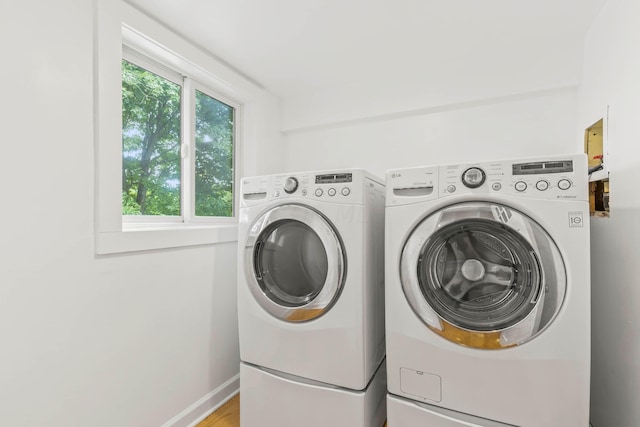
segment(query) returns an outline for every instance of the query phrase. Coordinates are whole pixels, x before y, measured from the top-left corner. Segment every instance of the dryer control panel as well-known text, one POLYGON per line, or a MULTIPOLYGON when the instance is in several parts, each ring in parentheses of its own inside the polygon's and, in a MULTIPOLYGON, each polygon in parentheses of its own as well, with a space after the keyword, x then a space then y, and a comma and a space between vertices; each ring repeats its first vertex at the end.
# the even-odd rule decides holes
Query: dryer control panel
POLYGON ((508 160, 489 162, 421 167, 388 171, 387 177, 387 205, 395 205, 451 196, 470 194, 491 194, 542 199, 557 199, 588 200, 587 186, 588 176, 585 155, 572 155, 520 160, 508 160))
POLYGON ((382 180, 376 179, 363 170, 355 169, 343 171, 329 171, 294 173, 242 178, 241 183, 241 206, 247 206, 280 199, 290 199, 297 198, 347 204, 364 204, 366 185, 375 181, 382 185, 382 180))

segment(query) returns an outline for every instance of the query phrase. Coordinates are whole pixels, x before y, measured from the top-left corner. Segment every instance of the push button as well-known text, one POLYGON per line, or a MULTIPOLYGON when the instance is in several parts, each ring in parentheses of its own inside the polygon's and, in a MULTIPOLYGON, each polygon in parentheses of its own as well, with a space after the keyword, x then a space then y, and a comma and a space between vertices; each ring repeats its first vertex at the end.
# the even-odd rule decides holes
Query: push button
POLYGON ((334 188, 330 188, 327 193, 328 193, 329 196, 335 196, 336 194, 336 189, 334 188))
POLYGON ((319 197, 323 195, 323 190, 319 188, 315 190, 315 196, 319 197))
POLYGON ((562 190, 566 190, 570 188, 571 186, 572 185, 570 180, 566 179, 561 179, 558 183, 558 188, 560 188, 562 190))
POLYGON ((540 191, 544 191, 548 189, 549 187, 549 182, 544 180, 541 180, 536 183, 536 188, 540 191))
POLYGON ((517 191, 522 192, 526 190, 527 186, 527 184, 523 181, 519 181, 515 183, 515 186, 514 186, 517 191))

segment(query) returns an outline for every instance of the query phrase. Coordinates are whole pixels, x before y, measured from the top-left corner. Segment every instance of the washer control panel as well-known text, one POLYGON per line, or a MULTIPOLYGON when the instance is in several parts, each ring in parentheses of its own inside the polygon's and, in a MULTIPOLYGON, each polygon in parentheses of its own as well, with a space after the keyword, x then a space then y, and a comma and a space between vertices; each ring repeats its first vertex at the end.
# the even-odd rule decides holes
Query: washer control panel
POLYGON ((588 200, 587 187, 588 178, 585 154, 571 155, 525 160, 507 160, 469 164, 430 166, 391 170, 387 174, 387 205, 392 206, 443 197, 470 194, 491 194, 543 199, 573 199, 588 200))
POLYGON ((584 191, 582 186, 586 185, 587 173, 580 166, 570 155, 565 158, 517 162, 500 161, 468 165, 453 165, 441 166, 439 173, 441 195, 447 195, 479 192, 518 195, 539 198, 576 198, 584 191))

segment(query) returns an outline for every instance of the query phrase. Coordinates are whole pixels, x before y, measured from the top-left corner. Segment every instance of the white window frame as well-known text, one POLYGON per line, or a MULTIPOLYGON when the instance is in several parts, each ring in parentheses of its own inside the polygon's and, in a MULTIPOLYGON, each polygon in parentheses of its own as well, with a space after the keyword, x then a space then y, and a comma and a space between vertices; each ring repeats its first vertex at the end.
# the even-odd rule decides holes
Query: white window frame
MULTIPOLYGON (((242 154, 243 136, 246 125, 244 118, 245 105, 256 100, 263 88, 230 68, 200 48, 193 45, 126 3, 112 0, 96 0, 94 44, 95 53, 94 68, 94 141, 96 177, 95 186, 95 251, 99 255, 233 242, 237 241, 237 226, 238 198, 234 187, 234 217, 215 217, 210 219, 196 220, 192 218, 187 222, 173 223, 165 221, 158 222, 132 223, 123 222, 121 188, 122 154, 122 103, 121 96, 122 74, 121 70, 122 46, 125 45, 152 58, 162 58, 164 63, 170 68, 184 71, 196 81, 215 92, 214 97, 236 108, 234 148, 234 183, 238 183, 242 173, 242 154)), ((195 144, 189 143, 191 151, 195 144)))
MULTIPOLYGON (((239 203, 239 196, 237 193, 239 189, 236 184, 240 181, 240 176, 236 171, 240 162, 237 154, 240 152, 239 139, 239 130, 242 126, 244 117, 242 105, 205 85, 194 79, 190 79, 187 83, 190 91, 190 98, 187 103, 190 109, 189 117, 192 119, 188 129, 189 135, 188 142, 189 169, 191 174, 195 173, 196 146, 195 133, 195 122, 196 114, 195 109, 196 103, 195 96, 195 92, 198 91, 223 103, 234 108, 233 150, 232 152, 234 176, 232 183, 233 205, 231 217, 217 217, 195 216, 195 187, 189 187, 190 194, 189 199, 190 206, 188 212, 184 214, 188 216, 188 221, 192 223, 209 223, 214 222, 219 223, 230 222, 237 223, 237 219, 239 203)), ((195 186, 195 181, 189 179, 188 186, 195 186)))
POLYGON ((188 143, 186 139, 189 134, 189 130, 185 128, 184 123, 185 103, 187 102, 185 98, 186 91, 185 82, 183 76, 180 72, 165 66, 159 61, 157 61, 131 48, 127 45, 123 43, 122 52, 122 59, 127 61, 166 80, 179 86, 181 93, 181 133, 180 137, 181 141, 180 152, 181 156, 180 181, 181 215, 168 216, 166 215, 122 215, 123 228, 133 230, 137 225, 154 224, 178 224, 187 222, 183 212, 185 192, 184 186, 186 177, 188 172, 184 170, 183 166, 185 162, 183 158, 184 148, 188 143))
POLYGON ((196 80, 185 71, 172 69, 162 62, 168 58, 154 58, 129 46, 124 42, 122 58, 181 87, 181 145, 180 149, 181 167, 180 195, 181 199, 181 215, 177 216, 149 215, 123 215, 123 227, 128 230, 141 226, 164 224, 221 224, 237 222, 237 206, 236 183, 239 177, 236 173, 238 163, 237 158, 238 134, 237 129, 242 125, 242 105, 237 101, 196 80), (233 198, 232 213, 231 217, 207 216, 195 216, 195 170, 196 148, 195 127, 196 105, 195 96, 196 90, 234 108, 233 150, 232 154, 233 166, 232 194, 233 198))

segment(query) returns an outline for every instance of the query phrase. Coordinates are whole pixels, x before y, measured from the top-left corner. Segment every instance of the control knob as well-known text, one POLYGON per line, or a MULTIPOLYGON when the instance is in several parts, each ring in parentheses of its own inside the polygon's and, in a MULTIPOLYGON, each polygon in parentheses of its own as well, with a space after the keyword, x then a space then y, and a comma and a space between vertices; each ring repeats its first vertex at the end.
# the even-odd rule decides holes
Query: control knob
POLYGON ((464 171, 462 175, 462 181, 465 186, 469 188, 477 188, 481 186, 485 181, 486 177, 485 172, 481 168, 475 167, 471 167, 464 171))
POLYGON ((290 194, 296 191, 298 187, 298 180, 294 177, 288 177, 285 182, 283 188, 284 186, 284 191, 289 194, 290 194))

